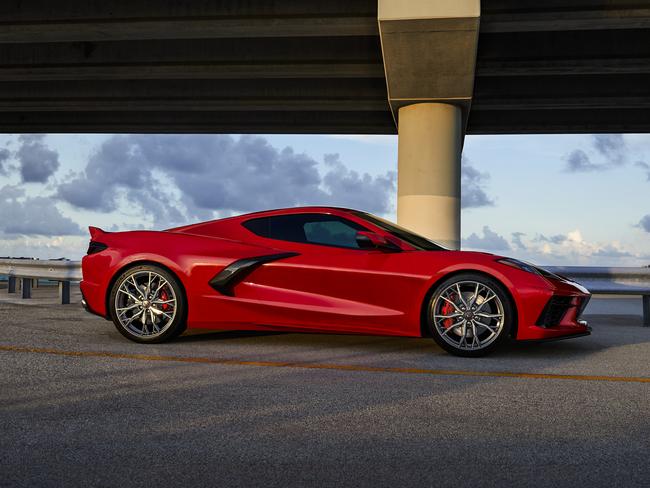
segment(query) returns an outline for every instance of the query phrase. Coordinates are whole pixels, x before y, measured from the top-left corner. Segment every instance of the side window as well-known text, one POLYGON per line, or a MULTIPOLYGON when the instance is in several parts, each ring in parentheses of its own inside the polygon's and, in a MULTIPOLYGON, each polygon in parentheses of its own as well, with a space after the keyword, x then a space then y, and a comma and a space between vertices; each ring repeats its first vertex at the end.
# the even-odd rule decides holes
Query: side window
POLYGON ((337 220, 330 221, 308 222, 303 226, 307 242, 311 243, 341 247, 358 248, 358 244, 356 241, 356 234, 358 229, 352 227, 344 222, 337 220))
POLYGON ((248 230, 262 237, 279 240, 349 248, 359 248, 356 238, 357 231, 366 229, 362 226, 346 219, 332 215, 322 214, 294 214, 260 218, 248 220, 242 224, 248 230))

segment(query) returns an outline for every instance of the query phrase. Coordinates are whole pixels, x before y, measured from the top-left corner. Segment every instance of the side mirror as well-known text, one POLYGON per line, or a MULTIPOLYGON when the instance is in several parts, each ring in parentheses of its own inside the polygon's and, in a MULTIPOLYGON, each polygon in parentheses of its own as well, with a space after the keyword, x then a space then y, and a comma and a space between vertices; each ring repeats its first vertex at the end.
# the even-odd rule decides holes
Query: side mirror
POLYGON ((366 231, 358 231, 356 235, 356 240, 360 248, 365 249, 378 249, 387 252, 396 252, 401 251, 401 248, 395 243, 389 240, 385 237, 377 233, 366 231))

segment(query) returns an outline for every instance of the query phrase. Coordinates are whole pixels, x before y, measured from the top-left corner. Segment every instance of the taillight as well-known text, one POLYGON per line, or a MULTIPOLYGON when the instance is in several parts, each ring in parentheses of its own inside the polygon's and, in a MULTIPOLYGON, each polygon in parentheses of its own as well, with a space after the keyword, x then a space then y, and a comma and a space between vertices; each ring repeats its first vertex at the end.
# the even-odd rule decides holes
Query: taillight
POLYGON ((105 244, 100 242, 92 241, 91 241, 88 248, 87 253, 87 255, 89 255, 97 253, 102 251, 108 248, 109 247, 105 244))

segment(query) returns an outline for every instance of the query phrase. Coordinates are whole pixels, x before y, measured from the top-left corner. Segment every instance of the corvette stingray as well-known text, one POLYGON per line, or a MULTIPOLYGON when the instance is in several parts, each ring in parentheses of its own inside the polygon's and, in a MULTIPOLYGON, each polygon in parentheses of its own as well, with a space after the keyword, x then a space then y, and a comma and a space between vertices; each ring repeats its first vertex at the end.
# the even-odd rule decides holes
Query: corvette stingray
POLYGON ((522 261, 486 253, 449 250, 425 238, 374 215, 355 210, 329 207, 304 207, 252 213, 160 231, 107 232, 92 226, 88 253, 83 259, 82 303, 87 310, 112 321, 123 336, 139 343, 156 343, 173 339, 189 328, 422 337, 429 337, 451 354, 474 357, 487 354, 506 341, 531 341, 554 340, 588 335, 591 329, 580 317, 591 295, 579 284, 522 261))

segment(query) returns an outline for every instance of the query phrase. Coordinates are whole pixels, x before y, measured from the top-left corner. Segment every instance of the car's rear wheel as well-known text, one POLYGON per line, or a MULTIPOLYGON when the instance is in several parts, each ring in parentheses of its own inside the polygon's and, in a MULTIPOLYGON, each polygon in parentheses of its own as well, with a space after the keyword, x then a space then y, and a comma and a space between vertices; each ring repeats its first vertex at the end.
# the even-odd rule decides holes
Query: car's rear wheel
POLYGON ((159 343, 173 338, 181 334, 185 330, 186 312, 186 301, 178 279, 166 270, 158 266, 152 265, 140 265, 126 270, 119 275, 112 289, 109 302, 111 317, 118 331, 127 338, 136 342, 147 343, 159 343))
POLYGON ((480 274, 462 273, 451 277, 440 284, 435 290, 430 299, 427 310, 427 322, 431 333, 437 344, 447 351, 455 355, 467 357, 477 357, 485 355, 494 350, 508 338, 514 319, 514 308, 510 298, 498 281, 480 274))

